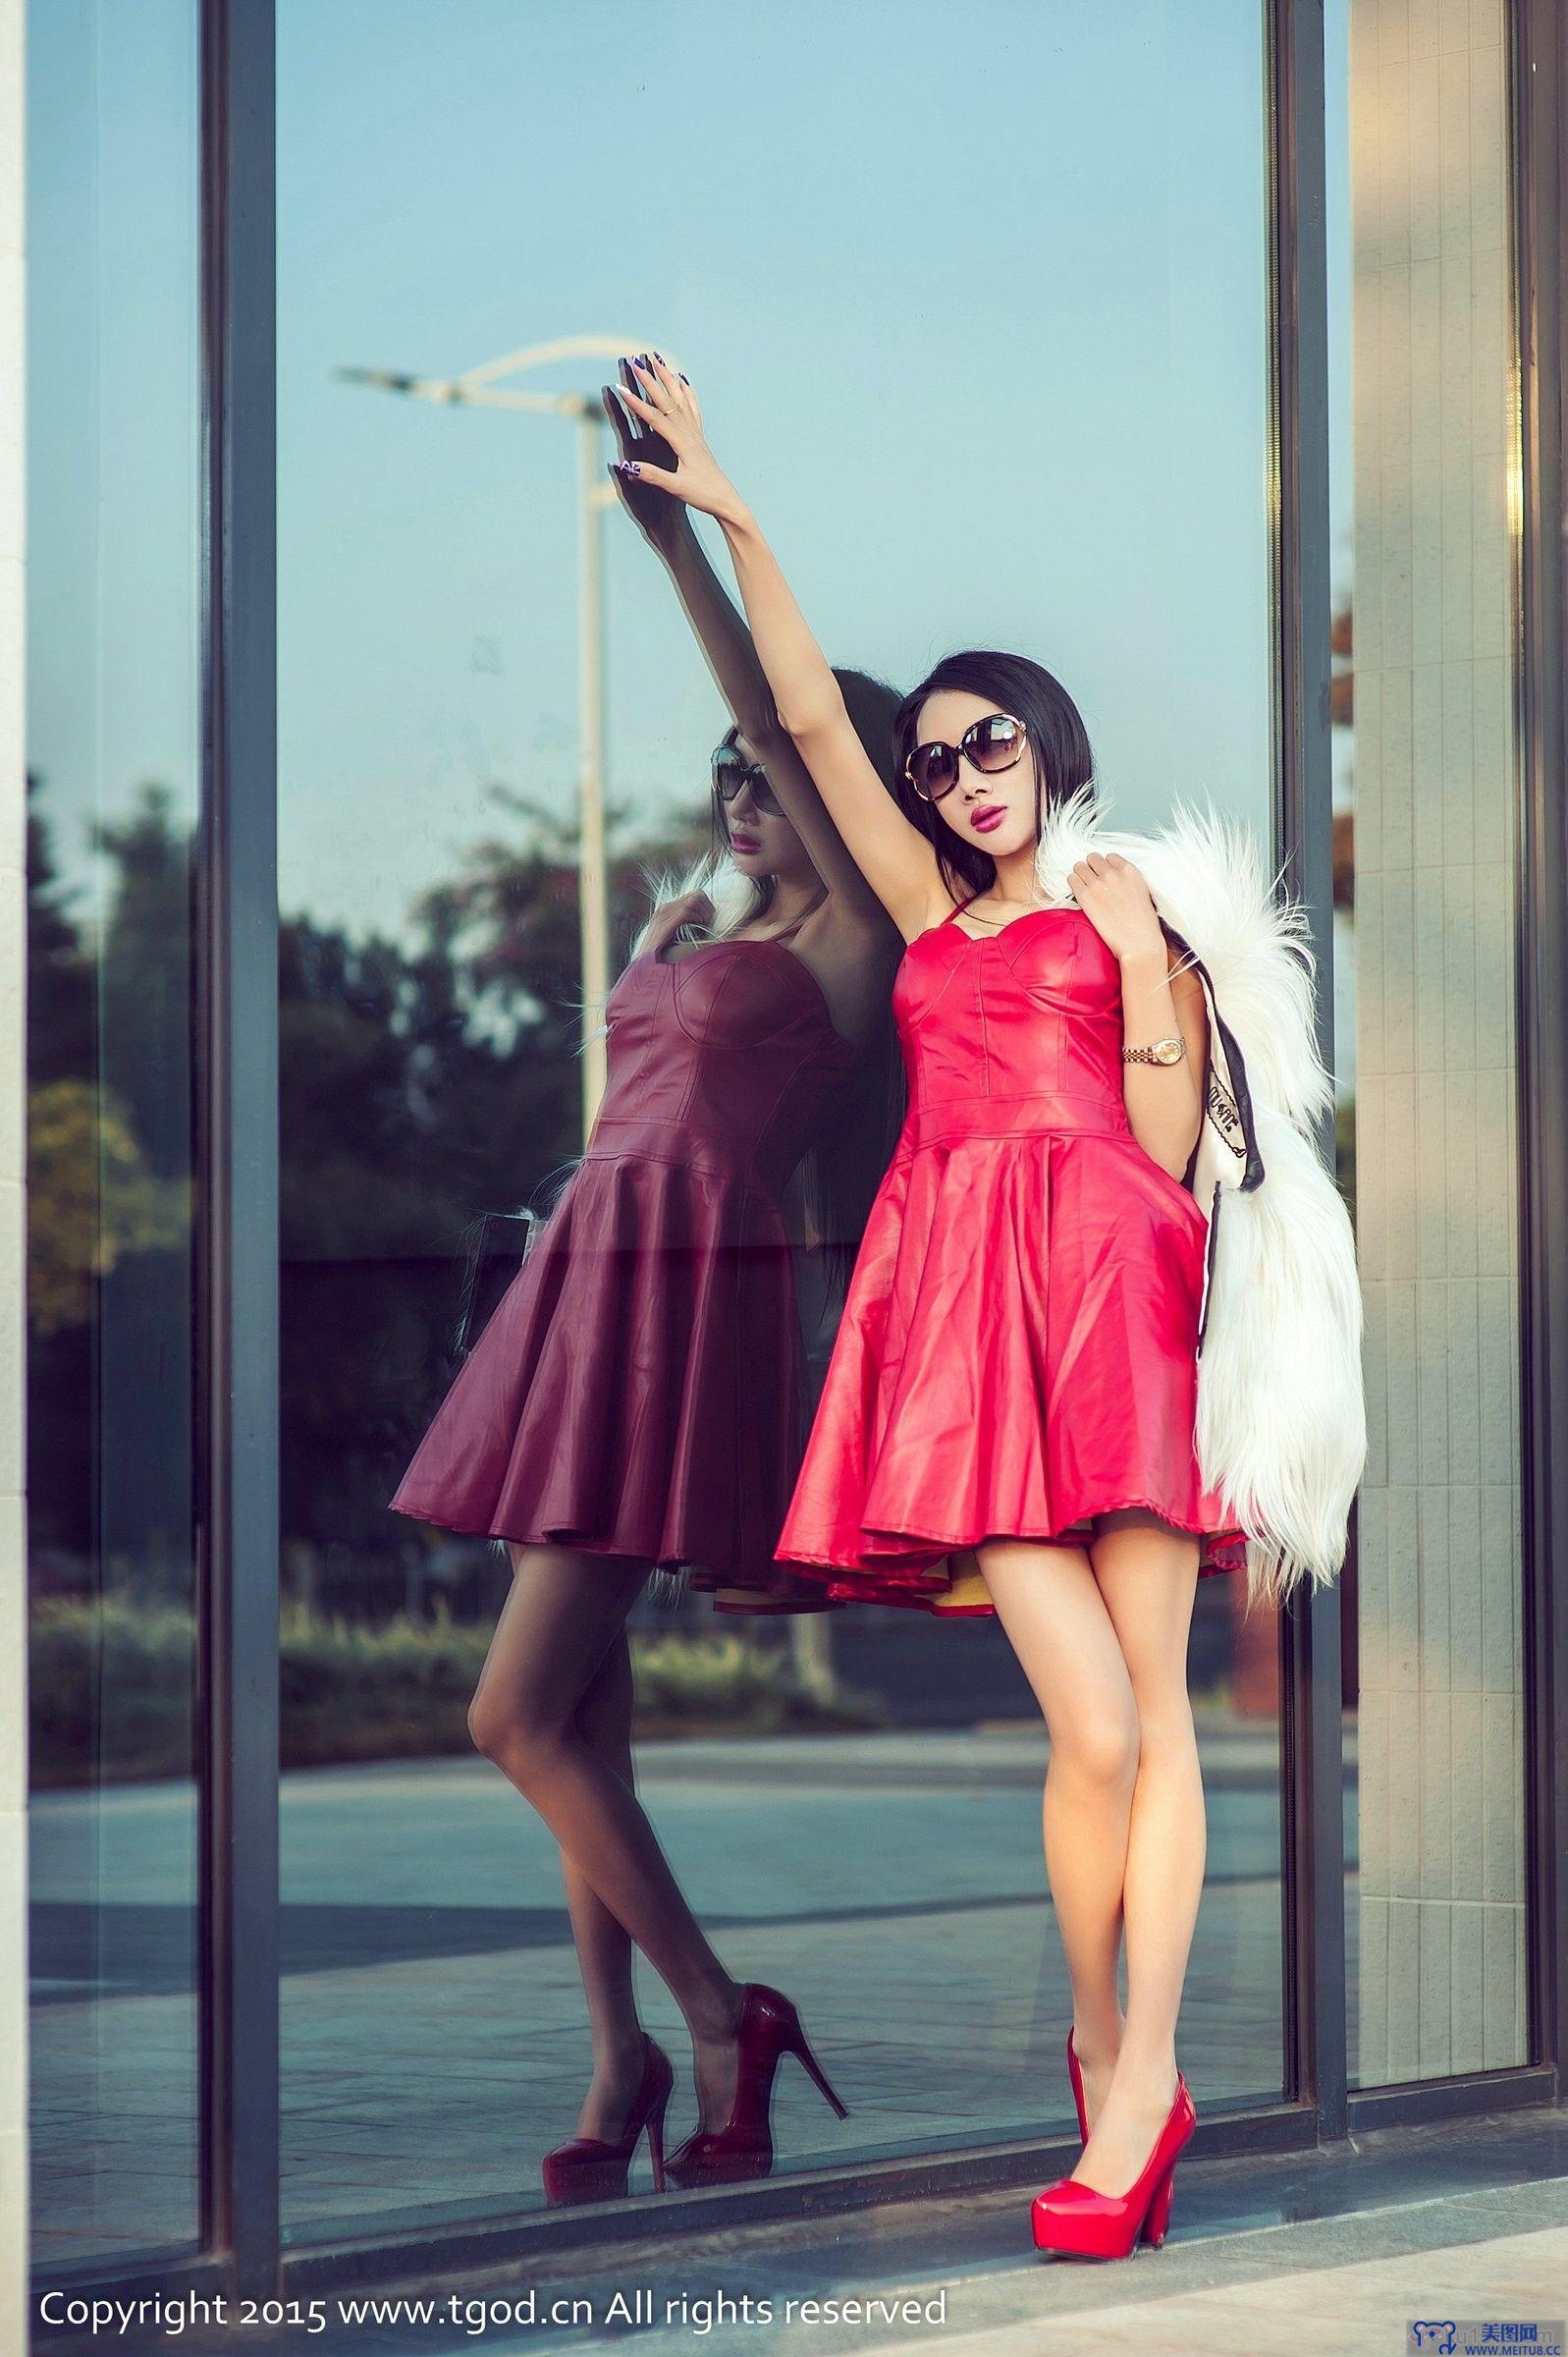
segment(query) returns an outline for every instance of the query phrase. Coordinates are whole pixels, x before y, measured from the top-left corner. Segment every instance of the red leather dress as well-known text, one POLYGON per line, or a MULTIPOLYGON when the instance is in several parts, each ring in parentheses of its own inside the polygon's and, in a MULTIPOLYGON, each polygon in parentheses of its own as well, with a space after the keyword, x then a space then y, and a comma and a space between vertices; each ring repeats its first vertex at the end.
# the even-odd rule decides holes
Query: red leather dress
POLYGON ((830 1597, 982 1614, 994 1609, 968 1550, 995 1536, 1084 1543, 1095 1513, 1139 1505, 1202 1538, 1201 1571, 1229 1571, 1243 1562, 1244 1539, 1203 1484, 1194 1444, 1198 1333, 1208 1224, 1198 1200, 1140 1146, 1125 1112, 1119 964, 1090 919, 1072 906, 1035 910, 981 938, 949 918, 910 943, 892 996, 910 1086, 908 1118, 869 1220, 779 1553, 823 1580, 830 1597))
POLYGON ((774 1555, 805 1436, 804 1359, 792 1250, 780 1198, 856 1069, 858 1054, 836 1029, 819 984, 782 937, 704 944, 674 960, 649 953, 632 959, 607 1000, 607 1089, 585 1156, 437 1411, 390 1503, 397 1512, 455 1530, 689 1568, 693 1587, 744 1591, 762 1608, 826 1606, 820 1587, 791 1576, 774 1555))

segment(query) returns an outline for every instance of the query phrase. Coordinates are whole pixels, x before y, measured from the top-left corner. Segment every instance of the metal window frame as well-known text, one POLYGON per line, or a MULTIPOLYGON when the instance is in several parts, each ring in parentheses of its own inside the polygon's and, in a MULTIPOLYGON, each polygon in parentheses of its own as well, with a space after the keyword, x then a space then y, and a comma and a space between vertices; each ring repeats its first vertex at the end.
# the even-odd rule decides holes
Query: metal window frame
MULTIPOLYGON (((427 2275, 615 2244, 646 2236, 645 2202, 426 2224, 386 2220, 346 2242, 290 2247, 282 2234, 278 2186, 278 1241, 274 302, 275 0, 201 0, 206 641, 203 820, 200 833, 200 1163, 205 1204, 203 1451, 210 1470, 202 1503, 206 1744, 203 1830, 203 2225, 206 2248, 178 2256, 51 2270, 49 2282, 130 2296, 150 2291, 315 2292, 332 2285, 422 2271, 427 2275)), ((1554 0, 1509 0, 1522 457, 1520 743, 1523 813, 1520 980, 1526 1595, 1533 2056, 1531 2066, 1352 2091, 1347 2084, 1339 1602, 1335 1591, 1300 1600, 1281 1617, 1285 2086, 1281 2101, 1210 2112, 1197 2148, 1211 2156, 1303 2149, 1365 2129, 1558 2101, 1568 2026, 1568 1611, 1553 1596, 1551 1562, 1557 1499, 1568 1481, 1568 1305, 1548 1283, 1568 1249, 1568 826, 1564 811, 1563 32, 1554 0)), ((1327 448, 1323 0, 1266 0, 1271 333, 1276 838, 1291 883, 1313 912, 1323 1022, 1332 1021, 1327 448)), ((1070 2159, 1065 2143, 1009 2142, 830 2167, 708 2193, 670 2195, 658 2211, 660 2233, 839 2213, 881 2203, 1037 2180, 1070 2159)))
MULTIPOLYGON (((1318 983, 1318 1028, 1325 1061, 1333 1068, 1328 301, 1325 226, 1325 37, 1323 0, 1278 0, 1269 16, 1272 99, 1271 173, 1275 663, 1274 844, 1286 880, 1309 913, 1318 983)), ((1285 1967, 1285 2092, 1315 2110, 1320 2141, 1346 2132, 1348 2064, 1344 1880, 1340 1598, 1336 1584, 1295 1597, 1280 1617, 1283 1784, 1282 1950, 1285 1967)), ((1319 1142, 1332 1167, 1332 1114, 1319 1142)))
POLYGON ((1551 1274, 1568 1264, 1568 717, 1562 654, 1568 639, 1568 472, 1565 468, 1565 402, 1568 398, 1568 35, 1557 0, 1514 0, 1510 12, 1513 250, 1517 343, 1519 505, 1515 612, 1520 637, 1516 670, 1521 814, 1517 982, 1520 1031, 1521 1255, 1524 1565, 1521 1625, 1525 1675, 1528 1979, 1532 2051, 1562 2100, 1568 2066, 1568 1603, 1555 1573, 1568 1499, 1568 1295, 1551 1274))
POLYGON ((204 521, 203 786, 199 866, 198 1099, 206 1271, 201 1331, 204 1494, 200 1502, 205 1745, 201 1788, 202 2237, 242 2297, 274 2287, 279 2244, 279 1627, 278 917, 276 880, 275 32, 273 0, 200 0, 204 521))

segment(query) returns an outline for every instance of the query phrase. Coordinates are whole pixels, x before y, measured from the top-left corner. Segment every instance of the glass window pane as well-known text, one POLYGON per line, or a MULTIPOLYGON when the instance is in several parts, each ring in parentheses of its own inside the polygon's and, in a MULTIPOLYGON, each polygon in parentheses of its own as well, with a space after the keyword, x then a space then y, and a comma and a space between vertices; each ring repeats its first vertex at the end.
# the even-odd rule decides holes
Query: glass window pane
POLYGON ((1350 1658, 1359 1760, 1348 1924, 1352 2080, 1370 2087, 1527 2062, 1521 1553, 1515 941, 1516 786, 1512 570, 1514 446, 1504 6, 1491 0, 1464 11, 1342 0, 1328 10, 1330 150, 1343 198, 1334 237, 1336 877, 1342 1175, 1353 1188, 1366 1305, 1370 1456, 1360 1502, 1350 1658))
POLYGON ((194 1757, 195 1594, 192 1546, 191 848, 199 786, 197 14, 185 0, 148 0, 132 12, 90 0, 51 0, 28 10, 28 596, 29 1515, 31 1558, 34 2220, 39 2266, 193 2242, 197 2235, 194 1757))
MULTIPOLYGON (((480 4, 425 10, 284 0, 279 12, 280 709, 283 1009, 285 2218, 299 2241, 392 2215, 511 2211, 546 2200, 543 2157, 577 2128, 592 2070, 583 1972, 625 1986, 677 2065, 672 2136, 691 2127, 690 2048, 669 1989, 564 1882, 555 1833, 470 1743, 464 1716, 512 1573, 488 1539, 393 1515, 390 1498, 461 1363, 454 1336, 470 1268, 484 1316, 516 1269, 525 1208, 545 1210, 583 1148, 582 789, 601 774, 608 805, 609 981, 624 977, 657 872, 681 870, 712 839, 711 756, 730 719, 663 569, 617 503, 588 507, 612 449, 569 411, 651 340, 679 355, 830 657, 900 695, 948 647, 1013 647, 1050 666, 1082 706, 1118 819, 1150 825, 1186 790, 1268 827, 1271 742, 1263 12, 1250 0, 1190 11, 1088 11, 984 4, 965 17, 966 73, 999 103, 965 108, 938 95, 946 15, 809 5, 747 15, 688 0, 646 22, 612 0, 563 13, 480 4), (409 398, 408 372, 439 380, 512 355, 514 407, 409 398), (584 563, 603 548, 603 609, 584 563)), ((757 1621, 650 1583, 628 1616, 636 1791, 695 1921, 731 1972, 784 1988, 852 2111, 840 2122, 800 2073, 780 2082, 777 2166, 787 2170, 1058 2129, 1072 2117, 1062 2052, 1071 2000, 1041 1860, 1042 1714, 996 1621, 878 1607, 757 1621)), ((1190 1671, 1209 1785, 1208 1882, 1183 2018, 1183 2064, 1216 2103, 1272 2096, 1281 2084, 1277 1629, 1222 1577, 1200 1581, 1190 1671)), ((758 1448, 788 1445, 763 1377, 786 1343, 764 1316, 732 1363, 758 1448)), ((604 1395, 623 1368, 583 1335, 581 1384, 604 1395)), ((804 1326, 818 1375, 834 1329, 816 1322, 803 1254, 804 1326)), ((605 1586, 590 1560, 578 1569, 583 1616, 605 1586)), ((683 1350, 658 1363, 663 1393, 687 1379, 683 1350)), ((605 1285, 638 1278, 635 1238, 605 1285)))

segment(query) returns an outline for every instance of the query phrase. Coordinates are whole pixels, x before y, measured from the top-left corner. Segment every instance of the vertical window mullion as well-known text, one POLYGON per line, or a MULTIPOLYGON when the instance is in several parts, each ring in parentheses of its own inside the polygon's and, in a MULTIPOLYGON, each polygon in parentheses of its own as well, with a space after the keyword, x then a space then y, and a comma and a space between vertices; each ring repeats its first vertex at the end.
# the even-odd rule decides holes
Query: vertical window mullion
MULTIPOLYGON (((1317 968, 1320 1032, 1325 1059, 1333 1064, 1332 843, 1330 710, 1329 436, 1325 195, 1324 18, 1321 0, 1273 0, 1271 17, 1276 480, 1276 859, 1310 913, 1317 968)), ((1284 1866, 1283 1879, 1287 2096, 1317 2103, 1322 2136, 1344 2133, 1347 2088, 1340 1595, 1337 1582, 1297 1598, 1281 1617, 1284 1866)), ((1332 1168, 1332 1115, 1319 1144, 1332 1168)))
POLYGON ((202 0, 205 498, 204 801, 197 884, 203 953, 201 1159, 207 1276, 203 1313, 205 1778, 204 1782, 204 2172, 209 2239, 229 2258, 237 2290, 266 2291, 278 2272, 278 1221, 275 618, 274 39, 272 0, 202 0))

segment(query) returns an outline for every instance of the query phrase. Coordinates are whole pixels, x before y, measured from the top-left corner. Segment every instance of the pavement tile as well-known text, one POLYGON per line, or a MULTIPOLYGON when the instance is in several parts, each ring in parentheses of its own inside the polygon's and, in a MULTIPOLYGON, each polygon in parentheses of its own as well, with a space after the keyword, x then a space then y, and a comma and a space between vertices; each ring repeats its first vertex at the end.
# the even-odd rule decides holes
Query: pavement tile
MULTIPOLYGON (((1568 2296, 1568 2226, 1341 2267, 1279 2274, 1266 2284, 1258 2281, 1116 2306, 1097 2306, 1092 2315, 1052 2316, 1050 2292, 1043 2288, 1040 2314, 1028 2320, 864 2343, 885 2357, 928 2357, 934 2345, 946 2357, 1049 2357, 1072 2347, 1168 2357, 1298 2357, 1305 2346, 1317 2357, 1392 2357, 1403 2346, 1407 2320, 1429 2314, 1532 2318, 1558 2314, 1568 2296)), ((987 2293, 982 2283, 967 2306, 983 2305, 987 2293)), ((1159 2254, 1141 2253, 1133 2264, 1142 2266, 1159 2254)))

